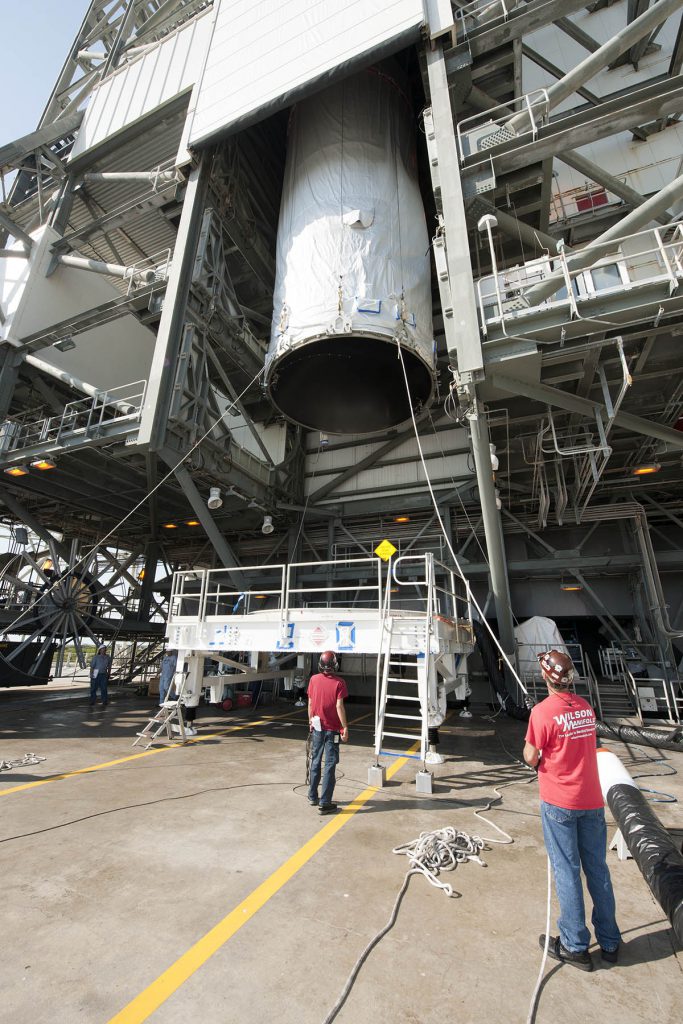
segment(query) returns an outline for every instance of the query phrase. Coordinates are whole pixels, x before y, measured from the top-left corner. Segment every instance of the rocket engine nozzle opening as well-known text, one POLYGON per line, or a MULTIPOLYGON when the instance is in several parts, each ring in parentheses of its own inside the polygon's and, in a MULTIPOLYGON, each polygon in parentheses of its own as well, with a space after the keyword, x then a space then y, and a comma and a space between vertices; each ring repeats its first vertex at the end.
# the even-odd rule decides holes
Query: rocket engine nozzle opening
MULTIPOLYGON (((268 387, 272 401, 286 417, 308 428, 334 434, 371 433, 397 426, 410 419, 411 411, 403 370, 394 344, 373 338, 344 335, 311 341, 281 356, 271 371, 268 387)), ((404 347, 402 352, 413 409, 416 414, 431 397, 433 383, 431 371, 420 357, 404 347)))

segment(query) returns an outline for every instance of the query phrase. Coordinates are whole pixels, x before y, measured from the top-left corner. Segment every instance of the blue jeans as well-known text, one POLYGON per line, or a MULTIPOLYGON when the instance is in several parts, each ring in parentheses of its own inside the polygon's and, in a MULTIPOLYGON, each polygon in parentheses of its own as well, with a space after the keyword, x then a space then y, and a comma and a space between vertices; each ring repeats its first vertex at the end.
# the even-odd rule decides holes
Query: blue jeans
POLYGON ((159 704, 163 703, 168 699, 168 695, 173 679, 173 675, 166 680, 162 674, 160 679, 159 690, 159 704))
POLYGON ((335 770, 340 758, 340 734, 336 731, 312 730, 312 753, 310 769, 309 799, 318 800, 318 788, 321 776, 321 766, 324 752, 324 769, 320 799, 320 806, 331 804, 336 780, 335 770))
POLYGON ((615 901, 609 870, 606 863, 606 826, 603 808, 587 810, 565 809, 541 800, 541 815, 545 844, 554 874, 556 891, 560 907, 558 922, 561 944, 570 952, 586 951, 590 942, 590 934, 586 926, 581 870, 585 873, 588 889, 593 903, 592 922, 597 941, 604 950, 613 951, 618 947, 621 938, 615 916, 615 901))
POLYGON ((101 691, 102 704, 106 704, 108 701, 108 678, 106 673, 100 672, 95 677, 91 677, 90 686, 90 703, 94 704, 99 690, 101 691))

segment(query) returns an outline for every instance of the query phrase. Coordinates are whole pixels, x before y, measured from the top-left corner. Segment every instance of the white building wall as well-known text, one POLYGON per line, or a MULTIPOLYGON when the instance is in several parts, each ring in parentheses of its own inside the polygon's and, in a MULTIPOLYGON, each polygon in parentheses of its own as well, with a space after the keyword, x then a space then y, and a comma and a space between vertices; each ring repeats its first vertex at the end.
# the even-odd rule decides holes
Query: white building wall
MULTIPOLYGON (((5 343, 17 341, 69 318, 120 297, 120 293, 107 278, 88 271, 59 266, 50 277, 45 276, 52 259, 51 246, 60 237, 51 227, 44 227, 31 234, 35 241, 29 260, 0 259, 0 299, 7 318, 0 331, 0 339, 5 343)), ((99 388, 108 390, 147 379, 155 341, 154 333, 143 325, 131 314, 77 335, 75 348, 64 353, 51 346, 37 353, 41 359, 99 388)))
MULTIPOLYGON (((399 487, 401 495, 424 494, 425 476, 415 439, 410 437, 387 454, 383 460, 366 470, 361 471, 335 489, 329 499, 332 503, 341 496, 348 500, 372 497, 372 492, 395 491, 399 487), (390 461, 391 465, 382 466, 384 460, 390 461)), ((462 483, 463 479, 474 475, 471 459, 465 451, 454 453, 454 449, 467 449, 467 435, 462 429, 455 427, 445 431, 426 433, 421 437, 421 445, 432 485, 435 489, 452 488, 462 483)), ((306 493, 313 493, 348 468, 358 464, 386 443, 386 439, 368 442, 359 438, 358 443, 348 447, 334 448, 334 438, 330 438, 331 450, 318 447, 319 435, 313 433, 309 436, 315 441, 315 447, 309 447, 306 454, 306 493)))
POLYGON ((308 0, 221 0, 217 5, 213 33, 201 82, 193 101, 194 110, 190 115, 189 145, 194 145, 248 117, 287 94, 311 84, 345 63, 372 52, 422 24, 424 17, 422 0, 308 0))
MULTIPOLYGON (((272 460, 275 465, 281 463, 285 457, 286 449, 287 426, 283 423, 276 423, 265 426, 260 423, 257 427, 258 433, 272 460)), ((227 423, 234 441, 259 459, 263 459, 263 453, 241 416, 228 418, 227 423)))
POLYGON ((124 65, 111 75, 93 92, 70 157, 71 161, 171 99, 191 89, 201 72, 210 34, 212 11, 207 11, 124 65))

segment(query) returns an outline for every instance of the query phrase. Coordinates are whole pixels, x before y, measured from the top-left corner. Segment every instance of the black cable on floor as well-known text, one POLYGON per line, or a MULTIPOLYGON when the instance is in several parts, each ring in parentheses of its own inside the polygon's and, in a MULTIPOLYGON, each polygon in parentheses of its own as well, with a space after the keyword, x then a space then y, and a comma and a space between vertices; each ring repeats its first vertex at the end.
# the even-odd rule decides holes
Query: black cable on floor
POLYGON ((221 787, 213 787, 192 793, 163 797, 153 800, 112 808, 87 815, 30 832, 0 839, 0 844, 49 832, 102 816, 126 810, 152 806, 158 804, 192 798, 210 793, 220 792, 254 787, 291 785, 291 781, 282 782, 274 782, 252 783, 221 787))
POLYGON ((324 1020, 323 1024, 331 1024, 342 1008, 354 984, 360 970, 371 951, 391 929, 395 923, 402 898, 407 890, 411 875, 418 873, 415 869, 407 872, 397 896, 388 922, 373 938, 365 948, 357 960, 337 1001, 324 1020))

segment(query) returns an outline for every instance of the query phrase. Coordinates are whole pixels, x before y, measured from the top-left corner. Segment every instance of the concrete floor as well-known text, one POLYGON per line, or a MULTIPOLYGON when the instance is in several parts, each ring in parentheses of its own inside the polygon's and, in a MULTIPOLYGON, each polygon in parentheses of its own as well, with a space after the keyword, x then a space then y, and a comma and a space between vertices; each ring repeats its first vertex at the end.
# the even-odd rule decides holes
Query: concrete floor
MULTIPOLYGON (((364 794, 360 809, 324 819, 306 803, 304 776, 305 711, 286 703, 235 715, 200 707, 198 740, 133 759, 132 740, 153 704, 116 690, 109 708, 88 708, 84 690, 53 685, 47 690, 0 691, 0 759, 14 759, 31 750, 47 758, 39 765, 0 772, 0 865, 4 882, 2 1019, 23 1024, 175 1022, 322 1024, 362 949, 387 921, 406 871, 406 859, 392 854, 392 847, 443 825, 499 839, 494 829, 471 813, 493 796, 493 785, 519 780, 487 816, 514 838, 512 845, 492 845, 485 851, 486 869, 470 862, 446 877, 462 896, 450 900, 420 877, 412 877, 395 926, 369 956, 337 1021, 341 1024, 414 1024, 526 1022, 541 960, 537 939, 546 921, 546 861, 540 831, 537 784, 505 751, 520 752, 524 725, 508 719, 452 718, 441 732, 446 763, 436 768, 435 792, 430 798, 415 795, 415 761, 404 762, 384 790, 366 793, 372 731, 371 707, 350 704, 350 743, 343 749, 336 797, 345 804, 364 794), (56 775, 105 764, 96 771, 54 779, 56 775)), ((620 963, 588 974, 549 961, 534 1020, 540 1024, 599 1019, 602 1024, 679 1023, 683 1015, 683 957, 667 921, 632 860, 621 862, 609 854, 624 942, 620 963)), ((649 754, 613 744, 633 775, 679 768, 680 774, 640 783, 683 798, 683 756, 664 752, 665 765, 650 765, 649 754)), ((663 823, 682 835, 681 803, 654 806, 663 823)))

